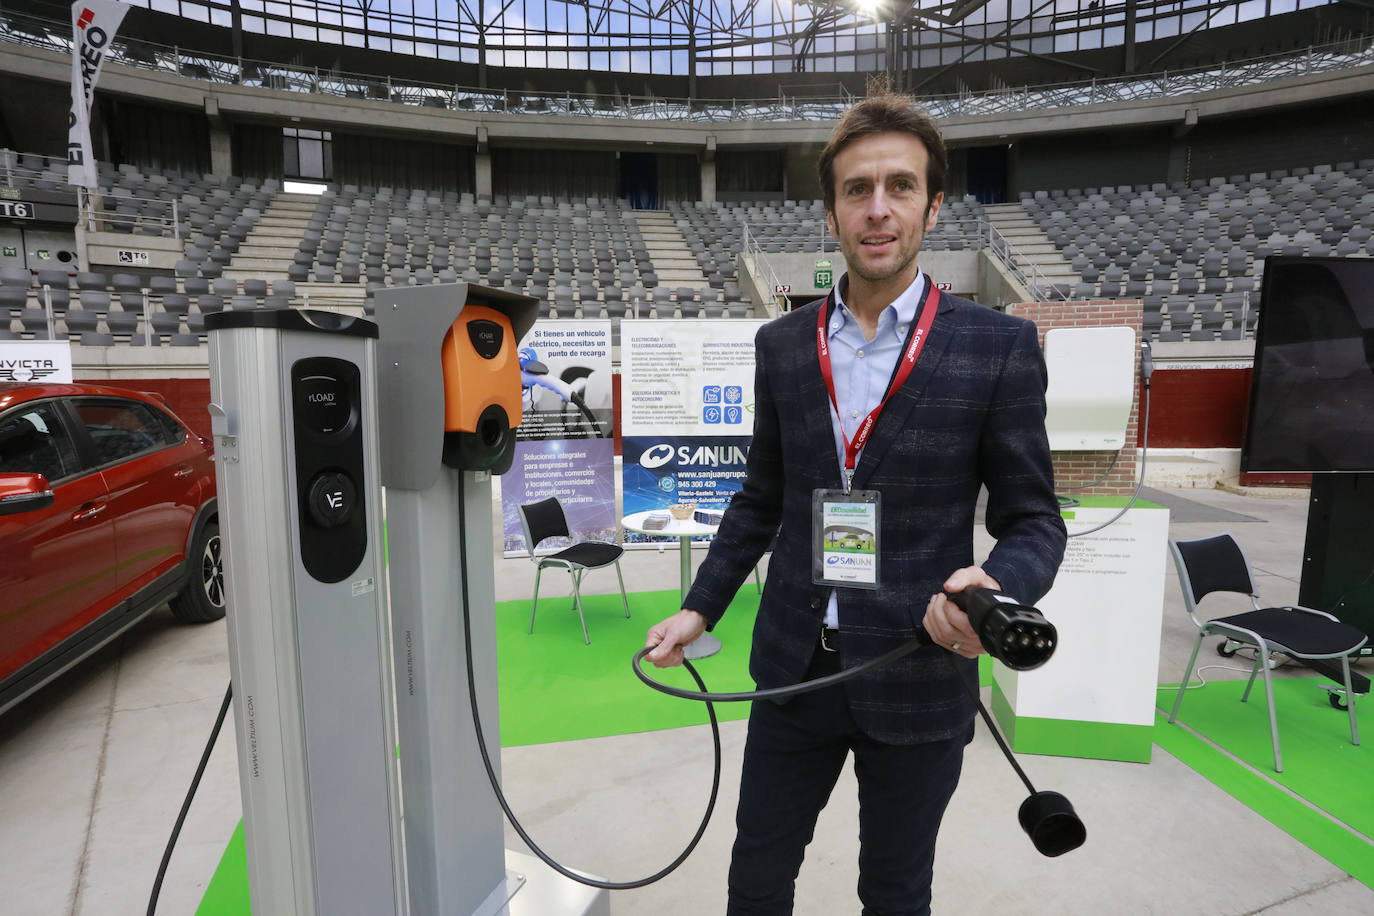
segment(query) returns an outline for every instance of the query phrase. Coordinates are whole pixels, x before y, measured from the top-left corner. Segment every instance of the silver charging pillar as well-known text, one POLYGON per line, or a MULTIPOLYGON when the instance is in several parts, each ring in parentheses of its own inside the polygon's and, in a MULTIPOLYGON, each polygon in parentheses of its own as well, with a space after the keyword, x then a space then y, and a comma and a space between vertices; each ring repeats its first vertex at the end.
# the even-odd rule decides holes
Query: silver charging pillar
POLYGON ((208 317, 212 421, 228 605, 228 635, 252 912, 309 916, 407 914, 401 834, 388 622, 383 577, 381 477, 377 450, 376 325, 333 313, 286 309, 223 312, 208 317))
POLYGON ((375 315, 382 334, 379 352, 383 483, 386 488, 390 586, 410 911, 448 916, 563 916, 567 914, 609 914, 608 894, 565 879, 531 856, 505 850, 503 818, 480 758, 471 716, 464 642, 463 597, 466 584, 477 696, 487 751, 499 777, 500 755, 494 603, 494 570, 491 472, 445 466, 445 392, 440 344, 467 304, 478 304, 504 313, 511 321, 514 338, 499 342, 512 353, 535 319, 535 299, 459 283, 377 290, 375 315))

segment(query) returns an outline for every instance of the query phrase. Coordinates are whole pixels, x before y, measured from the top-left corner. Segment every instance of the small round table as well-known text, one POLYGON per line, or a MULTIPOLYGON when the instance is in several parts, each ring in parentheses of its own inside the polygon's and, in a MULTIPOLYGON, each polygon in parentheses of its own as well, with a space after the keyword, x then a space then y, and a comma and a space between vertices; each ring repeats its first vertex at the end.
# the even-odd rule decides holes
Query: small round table
MULTIPOLYGON (((680 568, 680 598, 685 601, 692 581, 691 560, 691 537, 715 535, 719 526, 706 524, 690 519, 681 520, 672 517, 663 528, 649 529, 644 527, 644 521, 650 515, 656 513, 668 514, 666 509, 638 511, 622 518, 622 525, 627 530, 651 536, 674 537, 679 538, 680 568)), ((704 633, 683 650, 685 657, 693 660, 710 656, 718 652, 722 646, 719 638, 710 633, 704 633)))

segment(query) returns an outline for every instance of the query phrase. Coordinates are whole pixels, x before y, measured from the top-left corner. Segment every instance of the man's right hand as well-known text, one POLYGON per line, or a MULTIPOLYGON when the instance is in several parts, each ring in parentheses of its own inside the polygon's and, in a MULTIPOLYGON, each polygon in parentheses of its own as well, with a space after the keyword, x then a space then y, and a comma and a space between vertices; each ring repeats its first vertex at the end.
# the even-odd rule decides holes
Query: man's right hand
POLYGON ((645 647, 654 649, 645 657, 657 667, 669 667, 682 665, 684 659, 683 648, 693 642, 706 630, 707 619, 698 612, 685 608, 648 629, 645 647))

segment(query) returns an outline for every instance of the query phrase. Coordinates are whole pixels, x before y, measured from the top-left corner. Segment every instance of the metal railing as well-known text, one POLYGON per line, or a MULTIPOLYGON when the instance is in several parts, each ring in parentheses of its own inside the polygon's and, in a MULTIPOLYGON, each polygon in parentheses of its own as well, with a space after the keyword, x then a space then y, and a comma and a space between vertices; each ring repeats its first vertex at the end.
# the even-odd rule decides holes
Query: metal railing
POLYGON ((82 217, 88 231, 103 231, 162 236, 171 236, 180 242, 182 237, 179 209, 179 201, 175 198, 144 198, 115 193, 92 193, 83 188, 79 195, 82 217), (108 209, 112 203, 117 209, 108 209))
POLYGON ((67 159, 20 152, 8 148, 0 149, 0 185, 12 188, 24 188, 37 186, 47 183, 57 182, 65 187, 67 180, 67 159))
POLYGON ((750 273, 756 289, 761 282, 766 289, 766 300, 768 304, 768 317, 772 318, 787 310, 787 297, 778 274, 769 261, 751 232, 747 222, 741 221, 742 232, 741 239, 741 256, 750 260, 750 273))
MULTIPOLYGON (((418 81, 223 56, 117 37, 108 52, 114 63, 213 82, 467 112, 604 117, 617 119, 719 122, 745 120, 780 121, 834 120, 852 105, 856 97, 836 82, 833 94, 788 94, 784 88, 772 98, 673 98, 649 95, 497 90, 418 81)), ((1164 98, 1260 84, 1283 78, 1374 65, 1374 38, 1355 36, 1304 50, 1224 62, 1217 65, 1101 79, 920 96, 921 103, 937 118, 1034 111, 1164 98)), ((71 54, 70 24, 8 11, 0 19, 0 40, 71 54)))
POLYGON ((1072 299, 1072 290, 1065 291, 1048 279, 1031 259, 1023 254, 1001 234, 991 222, 979 220, 984 226, 985 247, 991 254, 1026 290, 1035 302, 1044 302, 1053 299, 1072 299))

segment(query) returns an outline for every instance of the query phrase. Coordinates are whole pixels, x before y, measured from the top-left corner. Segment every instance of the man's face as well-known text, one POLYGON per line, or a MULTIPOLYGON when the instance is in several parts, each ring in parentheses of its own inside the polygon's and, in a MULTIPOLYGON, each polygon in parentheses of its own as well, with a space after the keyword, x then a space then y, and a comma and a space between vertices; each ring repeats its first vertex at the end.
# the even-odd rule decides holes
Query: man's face
POLYGON ((873 285, 896 281, 908 286, 916 271, 916 258, 926 232, 934 229, 944 193, 929 198, 926 187, 928 153, 922 141, 907 133, 881 133, 861 137, 845 147, 833 160, 835 195, 834 210, 826 215, 830 234, 839 241, 850 273, 873 285))

